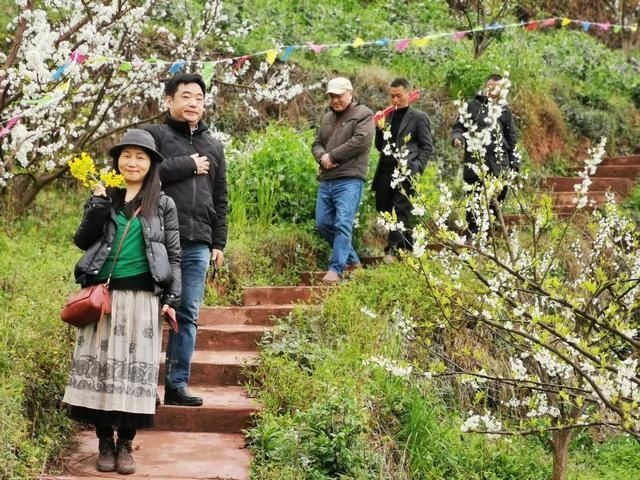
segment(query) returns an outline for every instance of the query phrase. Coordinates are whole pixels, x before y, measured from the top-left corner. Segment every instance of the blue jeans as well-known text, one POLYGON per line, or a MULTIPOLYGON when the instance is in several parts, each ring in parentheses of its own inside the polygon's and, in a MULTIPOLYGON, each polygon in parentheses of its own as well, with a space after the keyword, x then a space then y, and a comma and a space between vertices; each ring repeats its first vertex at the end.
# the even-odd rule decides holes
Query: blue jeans
POLYGON ((178 388, 185 387, 189 380, 192 356, 195 348, 197 329, 197 323, 200 306, 203 300, 206 276, 211 254, 208 246, 200 243, 183 243, 181 252, 182 258, 181 268, 182 282, 181 304, 176 313, 179 329, 177 334, 170 330, 166 354, 166 361, 165 386, 172 388, 178 388))
POLYGON ((340 178, 335 180, 320 181, 316 205, 316 226, 320 235, 332 245, 332 253, 328 269, 342 275, 347 264, 356 264, 361 263, 352 245, 352 236, 353 222, 358 210, 363 190, 364 181, 358 178, 340 178))

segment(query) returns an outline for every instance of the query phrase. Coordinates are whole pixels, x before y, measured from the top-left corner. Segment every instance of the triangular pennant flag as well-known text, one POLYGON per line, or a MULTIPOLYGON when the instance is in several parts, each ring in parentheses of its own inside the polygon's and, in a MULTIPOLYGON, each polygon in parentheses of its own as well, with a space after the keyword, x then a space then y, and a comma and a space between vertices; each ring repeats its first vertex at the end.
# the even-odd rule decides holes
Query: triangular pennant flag
POLYGON ((236 70, 240 69, 251 57, 252 56, 247 54, 237 59, 233 68, 236 70))
POLYGON ((532 31, 537 29, 538 27, 538 22, 534 21, 527 23, 526 26, 527 27, 525 27, 527 31, 532 31))
POLYGON ((155 64, 159 62, 159 59, 155 57, 153 57, 146 59, 145 62, 151 64, 155 64))
POLYGON ((566 27, 570 25, 572 22, 572 20, 566 17, 562 19, 561 24, 562 27, 566 27))
POLYGON ((98 56, 94 57, 90 57, 87 61, 87 63, 91 65, 96 64, 101 64, 110 62, 111 59, 105 56, 98 56))
POLYGON ((272 65, 275 61, 279 52, 275 49, 271 49, 266 52, 266 60, 269 65, 272 65))
POLYGON ((184 60, 178 60, 173 63, 169 69, 169 73, 174 74, 175 74, 182 70, 186 63, 184 60))
POLYGON ((616 33, 620 33, 620 32, 622 29, 621 25, 615 25, 613 29, 613 32, 616 33))
POLYGON ((609 23, 601 23, 597 25, 603 30, 601 31, 609 31, 611 27, 611 24, 609 23))
POLYGON ((292 46, 287 46, 280 56, 280 60, 283 62, 289 61, 288 60, 296 48, 292 46))
POLYGON ((556 24, 556 19, 554 18, 548 18, 550 19, 545 19, 545 20, 541 22, 541 27, 554 27, 556 24))
POLYGON ((457 31, 459 32, 455 32, 452 37, 454 41, 458 41, 462 40, 465 36, 467 32, 463 31, 457 31))
POLYGON ((387 38, 383 38, 375 41, 375 45, 378 46, 386 46, 390 44, 390 40, 387 38))
POLYGON ((70 86, 70 81, 68 80, 60 84, 54 89, 54 93, 57 93, 58 95, 62 95, 66 94, 70 86))
POLYGON ((634 25, 630 27, 630 31, 634 33, 636 32, 638 28, 637 25, 634 25))
POLYGON ((362 47, 365 43, 365 42, 362 38, 358 37, 354 40, 353 45, 353 47, 358 48, 362 47))
POLYGON ((123 72, 128 72, 132 70, 132 66, 131 62, 125 61, 121 63, 119 67, 119 70, 123 72))
POLYGON ((88 56, 88 55, 82 53, 77 50, 75 50, 75 51, 71 53, 71 57, 70 57, 72 62, 78 64, 83 64, 86 60, 88 56))
POLYGON ((500 30, 504 28, 501 24, 497 23, 493 23, 486 26, 486 30, 500 30))
POLYGON ((582 27, 585 32, 588 32, 590 28, 591 24, 590 22, 584 21, 582 23, 582 27))
POLYGON ((315 53, 317 54, 322 52, 325 48, 325 46, 312 43, 313 42, 305 42, 305 43, 309 48, 311 50, 315 53))
POLYGON ((57 69, 52 73, 52 79, 55 81, 59 81, 63 76, 68 67, 68 66, 67 62, 57 69))
POLYGON ((345 51, 347 47, 345 46, 340 46, 330 50, 330 55, 334 57, 338 57, 342 55, 345 51))
POLYGON ((423 48, 429 43, 430 39, 428 36, 424 36, 426 37, 417 38, 412 40, 412 45, 417 48, 423 48))
POLYGON ((205 83, 205 85, 209 85, 214 73, 214 63, 212 62, 205 62, 203 65, 201 72, 201 75, 205 83))
POLYGON ((5 126, 0 131, 0 138, 1 138, 7 135, 10 131, 19 121, 21 117, 22 116, 18 115, 9 120, 5 126))
POLYGON ((410 39, 403 39, 396 43, 395 48, 397 51, 402 53, 403 52, 408 48, 410 41, 410 39))

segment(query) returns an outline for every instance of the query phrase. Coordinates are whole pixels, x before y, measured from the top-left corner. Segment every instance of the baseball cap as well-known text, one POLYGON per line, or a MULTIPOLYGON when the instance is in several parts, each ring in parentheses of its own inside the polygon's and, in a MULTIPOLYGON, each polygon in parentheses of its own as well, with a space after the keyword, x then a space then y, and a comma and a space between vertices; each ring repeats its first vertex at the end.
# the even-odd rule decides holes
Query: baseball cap
POLYGON ((329 93, 341 95, 348 90, 353 90, 352 84, 349 79, 342 77, 336 77, 328 82, 327 87, 326 93, 329 94, 329 93))

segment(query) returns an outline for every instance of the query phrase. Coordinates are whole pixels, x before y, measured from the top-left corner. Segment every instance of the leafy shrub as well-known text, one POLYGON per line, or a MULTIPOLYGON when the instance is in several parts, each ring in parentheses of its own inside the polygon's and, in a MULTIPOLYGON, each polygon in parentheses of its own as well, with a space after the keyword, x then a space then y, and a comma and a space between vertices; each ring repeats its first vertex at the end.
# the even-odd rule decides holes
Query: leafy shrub
POLYGON ((230 223, 238 228, 257 223, 263 226, 284 222, 297 223, 308 222, 314 218, 315 194, 317 189, 316 172, 317 166, 310 152, 310 147, 313 136, 313 131, 296 132, 293 128, 271 125, 263 132, 255 132, 249 135, 238 151, 230 153, 228 179, 229 185, 230 223))

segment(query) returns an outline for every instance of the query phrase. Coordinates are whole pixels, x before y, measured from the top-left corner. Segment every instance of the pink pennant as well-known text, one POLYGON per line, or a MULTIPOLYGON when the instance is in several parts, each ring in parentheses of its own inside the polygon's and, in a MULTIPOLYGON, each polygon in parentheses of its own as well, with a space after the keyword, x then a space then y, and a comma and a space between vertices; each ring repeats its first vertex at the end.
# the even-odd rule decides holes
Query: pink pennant
POLYGON ((19 116, 15 116, 8 121, 5 127, 3 127, 0 131, 0 138, 2 138, 8 134, 11 130, 19 121, 21 117, 19 116))
POLYGON ((305 43, 313 52, 317 54, 322 52, 325 48, 325 46, 312 43, 313 42, 305 42, 305 43))
POLYGON ((400 40, 397 44, 396 42, 395 49, 399 52, 404 52, 408 47, 410 43, 410 39, 406 39, 400 40))
POLYGON ((601 23, 597 25, 604 31, 609 31, 611 27, 611 24, 609 23, 601 23))
POLYGON ((78 64, 83 64, 86 60, 88 57, 88 55, 82 53, 77 50, 76 50, 71 53, 70 59, 71 57, 71 62, 78 64))
POLYGON ((465 36, 467 32, 463 31, 458 31, 453 34, 453 40, 457 42, 457 41, 461 41, 465 36))
POLYGON ((552 27, 556 25, 556 19, 554 18, 550 18, 541 22, 540 26, 543 27, 552 27))

